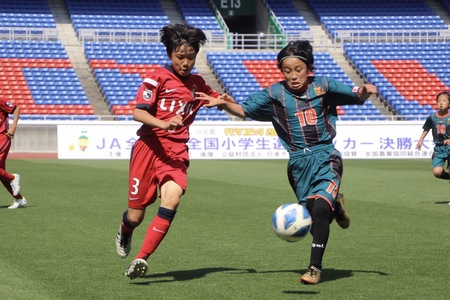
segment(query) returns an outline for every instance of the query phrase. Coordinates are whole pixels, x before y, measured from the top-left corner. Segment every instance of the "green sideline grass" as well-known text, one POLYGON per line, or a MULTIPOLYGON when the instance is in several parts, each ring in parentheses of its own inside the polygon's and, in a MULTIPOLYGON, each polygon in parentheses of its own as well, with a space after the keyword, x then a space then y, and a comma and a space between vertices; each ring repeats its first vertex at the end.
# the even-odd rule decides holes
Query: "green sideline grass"
POLYGON ((0 299, 304 299, 448 299, 450 292, 450 205, 449 184, 432 176, 429 160, 346 160, 342 189, 351 218, 351 227, 343 231, 333 222, 325 258, 321 284, 316 286, 299 285, 299 278, 308 265, 311 237, 296 243, 288 243, 276 238, 271 227, 271 214, 282 203, 295 201, 286 177, 286 161, 209 161, 193 160, 189 172, 189 185, 169 234, 149 261, 149 273, 144 277, 131 281, 122 275, 141 243, 147 226, 156 211, 157 205, 150 207, 143 223, 135 232, 131 257, 123 260, 116 255, 114 241, 122 213, 126 208, 128 161, 66 160, 8 160, 7 169, 21 174, 22 191, 29 201, 29 208, 10 211, 6 207, 13 201, 3 188, 0 193, 0 299))

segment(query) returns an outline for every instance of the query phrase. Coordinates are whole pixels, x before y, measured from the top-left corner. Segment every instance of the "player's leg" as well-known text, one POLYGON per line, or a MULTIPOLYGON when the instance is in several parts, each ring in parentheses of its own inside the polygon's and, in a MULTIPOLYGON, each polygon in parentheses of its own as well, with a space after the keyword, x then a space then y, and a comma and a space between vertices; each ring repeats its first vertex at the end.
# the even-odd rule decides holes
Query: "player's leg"
POLYGON ((140 250, 128 268, 125 272, 125 275, 132 279, 145 275, 148 268, 147 261, 150 255, 154 253, 166 235, 171 225, 176 213, 176 208, 177 208, 184 190, 179 185, 173 181, 167 181, 161 187, 161 204, 156 215, 150 224, 146 232, 145 238, 140 250))
POLYGON ((120 257, 124 258, 128 256, 131 250, 131 242, 134 229, 139 226, 143 219, 145 214, 145 208, 156 200, 157 194, 156 175, 152 167, 155 159, 153 153, 145 141, 137 140, 132 151, 129 169, 128 200, 128 209, 123 212, 121 223, 116 238, 116 247, 117 253, 120 257))
POLYGON ((322 267, 322 262, 327 243, 329 238, 330 226, 330 220, 332 213, 330 203, 326 200, 320 197, 316 198, 313 197, 307 200, 308 205, 311 209, 311 216, 313 221, 312 232, 313 239, 311 248, 310 263, 308 270, 300 279, 302 283, 309 284, 318 284, 320 280, 320 275, 322 267))
POLYGON ((445 162, 448 156, 448 149, 447 151, 448 146, 435 146, 435 148, 432 157, 432 172, 435 177, 441 179, 449 180, 450 178, 450 174, 444 170, 444 168, 445 162))
MULTIPOLYGON (((0 180, 6 189, 13 197, 17 198, 16 200, 21 197, 17 197, 20 191, 20 174, 12 174, 6 171, 6 161, 11 145, 11 141, 4 135, 0 135, 0 180)), ((17 209, 21 203, 20 201, 15 201, 12 206, 15 205, 17 209)), ((23 207, 27 205, 25 204, 23 207)))
MULTIPOLYGON (((345 200, 344 195, 340 193, 337 193, 334 205, 334 210, 335 218, 336 222, 341 228, 346 229, 350 226, 350 217, 344 206, 345 200)), ((339 191, 340 185, 342 179, 343 173, 343 166, 342 159, 341 155, 339 151, 335 150, 330 157, 331 168, 335 176, 333 181, 338 184, 337 191, 339 191)))
POLYGON ((167 181, 161 187, 161 204, 156 215, 148 227, 144 241, 140 251, 136 256, 136 258, 141 258, 147 260, 148 258, 157 248, 166 235, 176 214, 176 210, 178 206, 184 190, 174 181, 167 181))

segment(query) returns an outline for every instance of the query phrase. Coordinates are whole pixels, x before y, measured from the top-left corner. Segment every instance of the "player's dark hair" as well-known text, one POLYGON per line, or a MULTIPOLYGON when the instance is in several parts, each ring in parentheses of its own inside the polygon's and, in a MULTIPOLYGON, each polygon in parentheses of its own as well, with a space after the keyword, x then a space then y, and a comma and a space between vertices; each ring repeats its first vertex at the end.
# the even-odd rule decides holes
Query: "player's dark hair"
POLYGON ((439 93, 436 97, 436 101, 438 101, 438 98, 442 95, 446 95, 449 101, 450 101, 450 92, 448 91, 443 91, 439 93))
POLYGON ((278 66, 281 70, 282 62, 285 58, 294 57, 298 58, 304 62, 307 66, 310 71, 315 71, 314 61, 313 48, 308 40, 299 40, 297 41, 292 41, 287 44, 277 55, 278 66))
POLYGON ((171 24, 163 27, 160 31, 160 41, 165 45, 168 56, 173 52, 179 47, 183 45, 189 45, 198 53, 201 45, 202 46, 205 44, 207 39, 206 36, 202 30, 194 27, 187 24, 171 24))

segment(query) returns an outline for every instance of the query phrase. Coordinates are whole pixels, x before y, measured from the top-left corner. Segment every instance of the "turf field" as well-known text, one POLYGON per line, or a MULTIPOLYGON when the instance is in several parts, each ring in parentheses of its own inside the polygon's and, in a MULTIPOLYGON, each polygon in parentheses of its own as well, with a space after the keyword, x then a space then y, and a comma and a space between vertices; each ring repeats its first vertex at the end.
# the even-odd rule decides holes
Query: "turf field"
MULTIPOLYGON (((12 200, 2 187, 0 195, 0 299, 376 299, 448 299, 450 292, 450 184, 432 177, 429 160, 346 160, 342 189, 351 218, 351 227, 344 231, 333 222, 325 259, 321 285, 307 286, 299 284, 299 278, 308 265, 311 237, 296 243, 288 243, 276 238, 271 227, 271 214, 282 203, 295 201, 287 182, 285 161, 192 161, 189 171, 189 185, 169 234, 149 261, 149 273, 144 277, 131 281, 121 274, 133 258, 121 259, 116 255, 114 241, 122 213, 126 207, 128 161, 66 160, 44 160, 10 159, 7 170, 21 174, 22 191, 30 203, 27 209, 7 210, 12 200)), ((147 217, 134 234, 132 257, 140 246, 147 226, 156 211, 156 205, 148 209, 147 217)))

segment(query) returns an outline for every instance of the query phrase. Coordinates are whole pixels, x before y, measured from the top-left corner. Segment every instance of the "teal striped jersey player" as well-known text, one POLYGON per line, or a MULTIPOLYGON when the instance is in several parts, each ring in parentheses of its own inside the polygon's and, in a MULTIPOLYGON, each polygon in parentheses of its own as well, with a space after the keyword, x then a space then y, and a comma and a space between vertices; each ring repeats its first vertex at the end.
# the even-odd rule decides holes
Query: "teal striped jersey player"
POLYGON ((347 85, 333 79, 320 76, 311 76, 309 85, 307 89, 303 94, 299 95, 290 92, 285 85, 285 81, 281 81, 259 92, 252 94, 242 105, 247 116, 258 121, 271 121, 285 149, 289 152, 294 152, 318 145, 331 143, 336 134, 337 106, 351 104, 360 104, 364 102, 359 99, 357 95, 358 87, 353 88, 347 85))
POLYGON ((441 115, 437 112, 432 112, 427 118, 422 128, 423 129, 428 131, 430 130, 432 131, 433 141, 435 145, 443 145, 445 140, 450 138, 450 113, 444 114, 446 115, 441 115))

